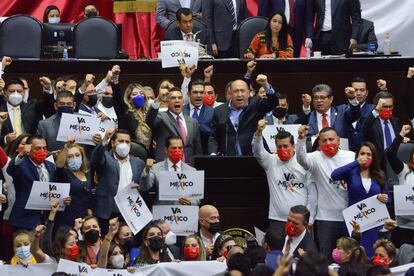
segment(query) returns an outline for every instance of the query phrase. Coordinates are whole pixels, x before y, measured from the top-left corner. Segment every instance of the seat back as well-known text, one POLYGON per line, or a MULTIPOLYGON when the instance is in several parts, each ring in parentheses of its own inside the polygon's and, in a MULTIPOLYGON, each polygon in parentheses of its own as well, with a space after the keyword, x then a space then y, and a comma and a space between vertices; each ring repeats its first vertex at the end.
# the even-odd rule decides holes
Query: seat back
POLYGON ((40 58, 42 51, 42 37, 43 25, 36 19, 27 15, 15 15, 10 17, 9 17, 2 22, 0 26, 0 56, 9 56, 15 58, 40 58))
POLYGON ((263 31, 266 27, 268 20, 266 17, 261 16, 257 16, 255 17, 251 17, 247 18, 240 23, 237 30, 237 40, 239 47, 239 57, 242 59, 253 38, 258 32, 263 31))

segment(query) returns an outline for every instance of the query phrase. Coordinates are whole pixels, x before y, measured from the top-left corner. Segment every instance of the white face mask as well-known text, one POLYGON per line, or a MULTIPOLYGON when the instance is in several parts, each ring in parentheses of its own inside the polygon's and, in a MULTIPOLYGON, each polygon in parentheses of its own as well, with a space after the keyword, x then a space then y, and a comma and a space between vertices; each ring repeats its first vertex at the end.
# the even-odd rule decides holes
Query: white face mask
POLYGON ((147 105, 150 106, 153 102, 154 104, 154 100, 150 98, 147 100, 147 105))
POLYGON ((172 245, 176 244, 176 234, 171 231, 169 231, 166 236, 165 239, 165 244, 168 245, 172 245))
POLYGON ((48 22, 52 24, 55 24, 60 23, 60 17, 52 17, 48 19, 48 22))
POLYGON ((13 105, 13 106, 17 106, 18 105, 22 102, 23 98, 23 97, 19 92, 15 91, 11 93, 8 98, 9 103, 13 105))
POLYGON ((121 254, 119 254, 117 255, 113 257, 112 256, 112 260, 111 263, 113 268, 118 269, 122 269, 124 266, 124 256, 121 254))
POLYGON ((127 156, 129 154, 130 150, 130 145, 129 145, 125 143, 122 143, 117 145, 115 150, 118 155, 123 158, 127 156))

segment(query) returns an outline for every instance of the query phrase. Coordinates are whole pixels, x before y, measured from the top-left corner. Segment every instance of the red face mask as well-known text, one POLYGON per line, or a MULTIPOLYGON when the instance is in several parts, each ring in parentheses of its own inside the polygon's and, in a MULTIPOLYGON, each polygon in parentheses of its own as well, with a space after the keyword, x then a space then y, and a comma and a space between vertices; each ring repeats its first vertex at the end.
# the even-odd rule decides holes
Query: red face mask
POLYGON ((33 155, 32 160, 38 165, 39 165, 44 162, 47 157, 48 150, 37 150, 33 152, 33 155))
POLYGON ((170 151, 169 150, 168 155, 170 160, 175 164, 177 164, 181 159, 182 161, 183 153, 183 149, 174 149, 170 151))
POLYGON ((223 258, 224 256, 227 260, 228 254, 228 250, 224 250, 223 254, 223 258))
POLYGON ((333 157, 336 154, 338 146, 335 144, 324 144, 320 146, 320 147, 323 153, 329 157, 333 157))
POLYGON ((362 169, 367 169, 371 166, 372 162, 372 158, 370 157, 368 157, 367 161, 364 163, 360 165, 362 169))
POLYGON ((291 222, 292 221, 287 221, 285 224, 285 232, 287 236, 292 237, 296 236, 298 232, 298 227, 291 222))
POLYGON ((389 266, 389 261, 387 257, 375 256, 374 257, 372 261, 373 264, 377 266, 387 266, 385 267, 389 266))
POLYGON ((391 108, 384 108, 379 110, 379 116, 384 120, 388 120, 392 118, 393 113, 393 109, 391 108))
POLYGON ((291 150, 289 149, 284 148, 280 148, 277 150, 277 154, 280 159, 281 160, 285 162, 290 160, 291 156, 291 150))
POLYGON ((77 259, 79 255, 79 248, 77 244, 76 244, 72 246, 67 249, 68 253, 67 255, 68 259, 73 261, 77 260, 77 259))
POLYGON ((207 105, 208 106, 213 106, 215 102, 215 96, 212 94, 207 94, 207 92, 204 96, 203 100, 203 104, 207 105))
POLYGON ((184 247, 184 255, 186 260, 194 260, 198 258, 199 256, 199 246, 188 246, 184 247))

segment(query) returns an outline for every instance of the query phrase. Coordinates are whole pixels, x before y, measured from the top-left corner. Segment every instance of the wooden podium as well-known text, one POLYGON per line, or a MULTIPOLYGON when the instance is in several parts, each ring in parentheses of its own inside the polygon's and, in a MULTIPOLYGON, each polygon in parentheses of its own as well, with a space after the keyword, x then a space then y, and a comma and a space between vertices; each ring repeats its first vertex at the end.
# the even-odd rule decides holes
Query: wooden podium
POLYGON ((269 191, 265 172, 254 157, 248 157, 200 156, 194 158, 195 167, 199 170, 205 170, 205 195, 202 204, 211 204, 219 208, 221 225, 222 230, 233 228, 242 228, 254 233, 254 226, 258 227, 265 232, 268 226, 269 191))

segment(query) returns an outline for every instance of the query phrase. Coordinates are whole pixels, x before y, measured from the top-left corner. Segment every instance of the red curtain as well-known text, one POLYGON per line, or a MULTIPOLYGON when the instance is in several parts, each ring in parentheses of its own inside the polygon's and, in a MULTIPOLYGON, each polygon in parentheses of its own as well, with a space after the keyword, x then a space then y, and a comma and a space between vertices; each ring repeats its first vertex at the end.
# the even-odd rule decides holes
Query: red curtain
MULTIPOLYGON (((135 13, 113 14, 113 2, 109 0, 100 1, 82 0, 32 0, 28 1, 18 0, 4 0, 0 2, 0 16, 9 16, 17 14, 28 14, 42 21, 44 9, 49 5, 55 5, 61 10, 61 22, 75 23, 82 19, 83 15, 83 8, 86 3, 94 3, 99 11, 100 15, 110 19, 115 22, 123 25, 123 37, 122 46, 128 53, 131 59, 156 58, 159 51, 159 43, 163 36, 163 30, 156 24, 155 13, 135 13)), ((257 0, 247 0, 248 9, 251 16, 257 14, 257 0)))

